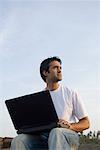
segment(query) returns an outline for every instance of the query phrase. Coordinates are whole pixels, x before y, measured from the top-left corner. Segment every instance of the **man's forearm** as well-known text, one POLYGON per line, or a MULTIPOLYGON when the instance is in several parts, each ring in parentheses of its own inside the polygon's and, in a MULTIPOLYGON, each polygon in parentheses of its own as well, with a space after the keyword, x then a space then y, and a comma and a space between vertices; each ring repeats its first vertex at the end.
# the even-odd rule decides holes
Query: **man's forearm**
POLYGON ((82 132, 84 130, 89 128, 90 126, 89 120, 88 117, 86 117, 80 120, 79 121, 78 123, 74 123, 70 124, 70 129, 75 131, 78 132, 82 132))

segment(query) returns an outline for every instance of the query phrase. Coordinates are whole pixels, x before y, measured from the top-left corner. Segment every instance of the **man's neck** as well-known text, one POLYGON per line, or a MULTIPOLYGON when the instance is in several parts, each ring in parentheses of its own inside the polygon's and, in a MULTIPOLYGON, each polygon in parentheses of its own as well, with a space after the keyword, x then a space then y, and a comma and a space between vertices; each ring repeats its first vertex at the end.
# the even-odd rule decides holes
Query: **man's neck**
POLYGON ((52 84, 47 84, 47 85, 46 89, 52 91, 57 90, 55 89, 59 88, 59 83, 50 83, 52 84))

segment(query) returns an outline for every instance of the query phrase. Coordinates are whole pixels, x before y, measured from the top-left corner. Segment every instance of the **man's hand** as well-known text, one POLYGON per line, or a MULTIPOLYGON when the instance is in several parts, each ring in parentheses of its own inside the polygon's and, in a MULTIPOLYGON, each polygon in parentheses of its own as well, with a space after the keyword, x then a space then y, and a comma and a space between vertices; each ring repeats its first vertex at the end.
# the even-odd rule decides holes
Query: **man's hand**
POLYGON ((62 119, 59 119, 58 126, 59 124, 59 127, 65 128, 69 129, 71 125, 70 123, 62 119))
POLYGON ((62 119, 60 119, 58 123, 59 127, 66 128, 72 130, 76 132, 82 132, 84 130, 89 128, 90 127, 90 123, 88 117, 85 117, 81 119, 80 118, 79 122, 75 123, 70 123, 62 119))

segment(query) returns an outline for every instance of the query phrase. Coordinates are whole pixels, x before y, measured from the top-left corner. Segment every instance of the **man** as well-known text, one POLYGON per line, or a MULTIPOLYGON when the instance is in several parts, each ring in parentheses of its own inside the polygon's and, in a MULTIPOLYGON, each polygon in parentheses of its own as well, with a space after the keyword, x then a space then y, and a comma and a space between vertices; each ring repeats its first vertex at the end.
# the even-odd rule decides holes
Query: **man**
POLYGON ((52 150, 76 150, 78 149, 79 141, 78 132, 82 132, 84 130, 89 128, 90 124, 89 125, 89 120, 86 112, 81 101, 80 100, 78 96, 75 92, 60 84, 59 83, 62 79, 62 69, 61 65, 62 63, 59 57, 52 57, 44 60, 41 64, 40 69, 40 73, 42 78, 46 84, 46 86, 45 90, 49 90, 58 116, 59 120, 58 125, 60 126, 56 128, 54 128, 49 132, 42 132, 36 135, 20 134, 12 140, 11 149, 14 150, 43 150, 47 149, 52 150))

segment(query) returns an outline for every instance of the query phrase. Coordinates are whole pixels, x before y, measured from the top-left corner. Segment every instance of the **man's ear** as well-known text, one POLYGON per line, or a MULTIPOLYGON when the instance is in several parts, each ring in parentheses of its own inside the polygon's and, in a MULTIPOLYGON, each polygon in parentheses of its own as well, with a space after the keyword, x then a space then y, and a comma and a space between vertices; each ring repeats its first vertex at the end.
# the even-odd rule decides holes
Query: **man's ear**
POLYGON ((43 74, 46 78, 47 74, 47 71, 44 70, 43 73, 43 74))

